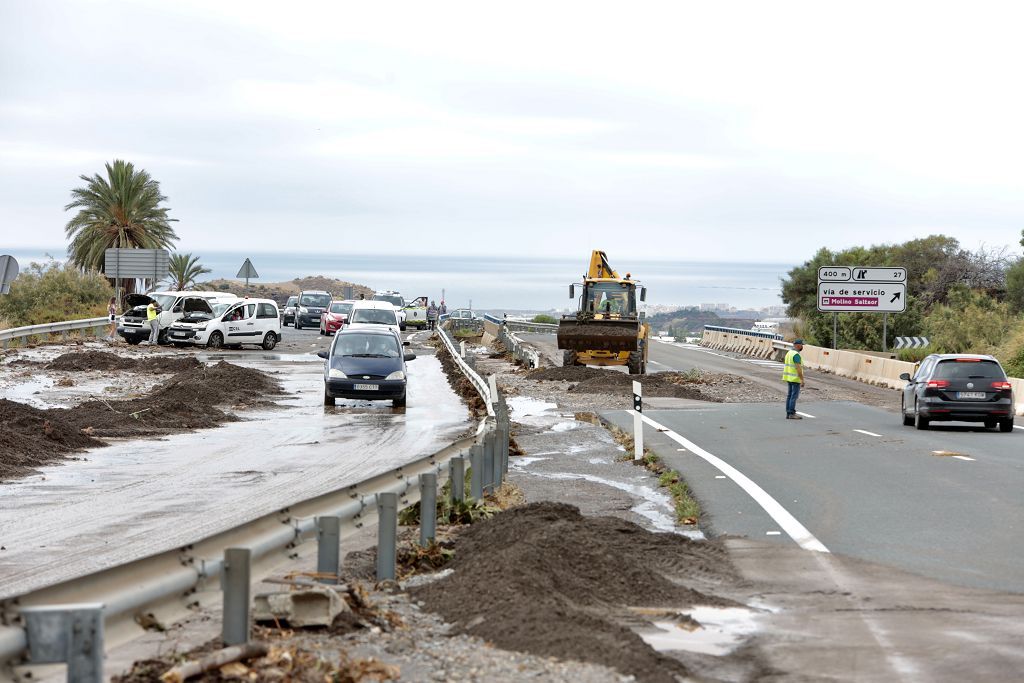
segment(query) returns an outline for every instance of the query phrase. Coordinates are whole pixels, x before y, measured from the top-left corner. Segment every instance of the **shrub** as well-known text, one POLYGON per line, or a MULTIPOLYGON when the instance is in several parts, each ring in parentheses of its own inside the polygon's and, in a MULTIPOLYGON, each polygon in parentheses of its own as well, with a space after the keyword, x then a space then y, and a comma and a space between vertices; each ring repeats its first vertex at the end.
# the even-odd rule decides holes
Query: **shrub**
POLYGON ((557 324, 559 320, 549 315, 544 314, 540 314, 535 316, 531 321, 535 323, 552 324, 557 324))
POLYGON ((64 265, 52 259, 44 264, 32 262, 11 285, 10 293, 0 297, 0 318, 5 318, 15 326, 22 326, 101 316, 105 315, 108 301, 115 293, 104 276, 97 272, 84 272, 69 264, 64 265))

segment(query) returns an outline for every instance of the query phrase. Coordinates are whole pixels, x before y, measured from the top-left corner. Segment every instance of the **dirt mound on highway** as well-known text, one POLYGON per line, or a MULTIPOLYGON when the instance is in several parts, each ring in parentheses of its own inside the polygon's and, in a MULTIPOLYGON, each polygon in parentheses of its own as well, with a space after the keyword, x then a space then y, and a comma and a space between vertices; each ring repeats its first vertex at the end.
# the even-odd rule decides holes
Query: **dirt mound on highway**
POLYGON ((567 389, 571 393, 623 393, 632 394, 632 381, 640 381, 644 397, 673 397, 721 403, 721 399, 704 392, 696 386, 703 383, 697 376, 689 373, 670 372, 636 376, 612 371, 601 371, 602 375, 583 381, 567 389))
POLYGON ((724 547, 714 542, 696 542, 675 534, 655 534, 627 521, 610 517, 585 518, 575 506, 546 502, 521 507, 475 524, 457 538, 451 576, 413 591, 413 595, 456 626, 457 631, 482 637, 499 647, 540 655, 605 664, 642 681, 670 682, 688 674, 682 663, 654 651, 626 624, 642 622, 631 608, 685 608, 695 605, 730 606, 736 603, 713 593, 715 587, 735 583, 735 575, 724 547))
POLYGON ((526 377, 533 380, 552 381, 562 381, 579 382, 600 377, 606 374, 610 371, 584 366, 567 366, 563 367, 539 368, 526 373, 526 377))
POLYGON ((203 365, 194 356, 159 356, 140 358, 129 357, 101 351, 84 351, 75 353, 67 353, 59 356, 45 366, 50 370, 73 371, 89 371, 93 370, 110 371, 122 371, 137 370, 156 373, 165 373, 180 372, 198 368, 203 365))
POLYGON ((77 428, 62 420, 58 411, 41 409, 5 399, 0 399, 0 480, 6 480, 29 473, 35 468, 59 458, 60 454, 105 445, 102 441, 83 433, 77 428))

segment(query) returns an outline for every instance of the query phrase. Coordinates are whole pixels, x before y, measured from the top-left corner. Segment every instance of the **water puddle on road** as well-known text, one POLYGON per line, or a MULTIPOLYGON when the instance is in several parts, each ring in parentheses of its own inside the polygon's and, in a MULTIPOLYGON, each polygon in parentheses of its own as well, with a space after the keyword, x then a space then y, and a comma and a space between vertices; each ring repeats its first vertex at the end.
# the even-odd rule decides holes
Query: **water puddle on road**
MULTIPOLYGON (((655 650, 662 651, 679 650, 715 656, 726 656, 758 630, 755 611, 743 608, 724 608, 700 606, 678 611, 678 617, 652 621, 652 627, 637 630, 638 635, 655 650)), ((636 610, 643 613, 647 610, 636 610)))
POLYGON ((54 385, 54 378, 42 376, 26 381, 17 383, 4 389, 3 396, 7 399, 42 409, 55 408, 60 406, 40 398, 37 394, 52 389, 54 385))

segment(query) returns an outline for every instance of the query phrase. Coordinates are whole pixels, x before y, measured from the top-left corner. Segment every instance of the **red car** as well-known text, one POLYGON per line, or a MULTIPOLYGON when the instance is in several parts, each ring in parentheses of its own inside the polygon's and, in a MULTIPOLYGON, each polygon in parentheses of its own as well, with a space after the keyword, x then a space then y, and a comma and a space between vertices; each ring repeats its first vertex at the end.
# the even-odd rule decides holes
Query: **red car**
POLYGON ((325 313, 321 316, 320 329, 321 335, 329 335, 338 331, 346 324, 354 302, 350 301, 332 301, 325 313))

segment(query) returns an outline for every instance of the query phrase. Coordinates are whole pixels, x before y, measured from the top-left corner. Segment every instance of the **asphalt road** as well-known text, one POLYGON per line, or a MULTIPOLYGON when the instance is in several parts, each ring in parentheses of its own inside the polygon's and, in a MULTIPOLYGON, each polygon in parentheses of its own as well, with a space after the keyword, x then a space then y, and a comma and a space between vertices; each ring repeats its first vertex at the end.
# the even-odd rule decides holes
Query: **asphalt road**
MULTIPOLYGON (((706 404, 678 410, 648 410, 645 415, 684 438, 686 446, 647 426, 645 444, 683 474, 703 509, 702 527, 708 535, 738 535, 794 543, 783 526, 726 472, 695 453, 703 449, 750 479, 832 552, 842 553, 967 586, 1024 592, 1024 520, 1019 497, 1024 483, 1024 434, 1019 428, 1007 435, 956 422, 923 431, 904 426, 892 411, 845 401, 801 401, 798 408, 809 417, 799 421, 786 421, 780 404, 706 404)), ((651 359, 677 369, 697 367, 769 380, 778 373, 774 368, 696 350, 654 344, 651 359)), ((605 417, 631 432, 632 417, 620 410, 605 417)))

